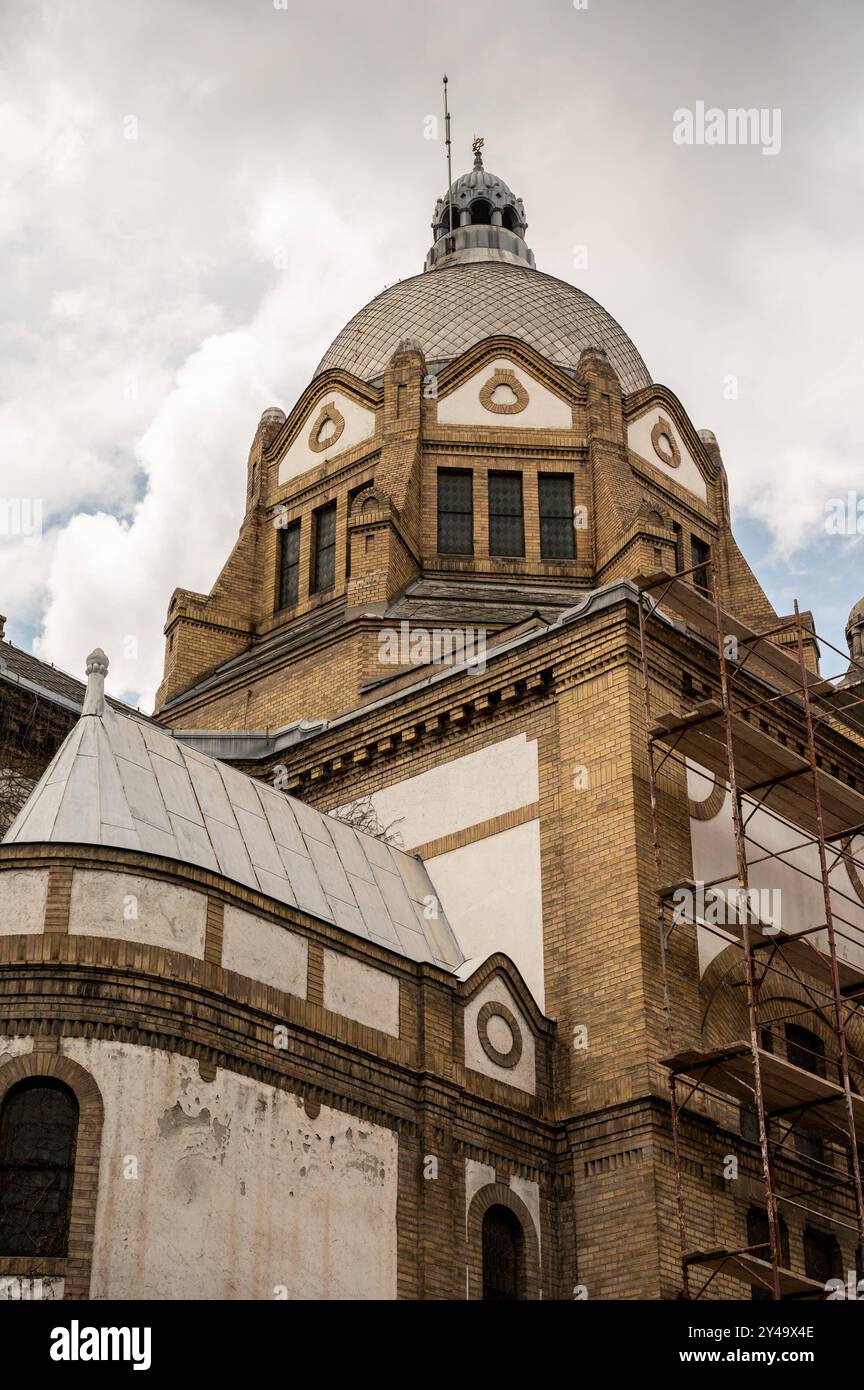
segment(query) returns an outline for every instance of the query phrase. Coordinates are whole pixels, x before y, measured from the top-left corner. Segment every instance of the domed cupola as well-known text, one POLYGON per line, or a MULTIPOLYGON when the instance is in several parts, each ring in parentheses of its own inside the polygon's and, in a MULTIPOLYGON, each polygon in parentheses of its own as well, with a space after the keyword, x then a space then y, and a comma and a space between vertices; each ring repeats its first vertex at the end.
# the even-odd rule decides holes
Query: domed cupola
POLYGON ((846 636, 851 658, 849 669, 841 684, 847 686, 864 682, 864 633, 864 597, 853 606, 846 624, 846 636))
POLYGON ((434 242, 426 258, 425 271, 441 266, 474 261, 498 261, 535 268, 534 256, 524 240, 527 224, 523 203, 502 179, 484 168, 482 153, 483 139, 474 140, 474 164, 472 170, 455 180, 451 187, 453 231, 450 235, 450 200, 446 194, 436 202, 432 225, 434 242))

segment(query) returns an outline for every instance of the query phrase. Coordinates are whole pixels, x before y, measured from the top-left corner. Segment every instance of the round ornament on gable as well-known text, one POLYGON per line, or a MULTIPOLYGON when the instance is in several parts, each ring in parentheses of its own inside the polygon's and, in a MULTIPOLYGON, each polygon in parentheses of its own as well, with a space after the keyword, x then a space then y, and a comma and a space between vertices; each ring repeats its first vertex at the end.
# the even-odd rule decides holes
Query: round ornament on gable
POLYGON ((498 1066, 509 1068, 515 1067, 521 1058, 523 1047, 522 1033, 517 1020, 513 1013, 504 1005, 496 1001, 488 1001, 482 1005, 477 1018, 478 1039, 487 1057, 498 1066))
POLYGON ((677 468, 681 465, 681 455, 671 426, 668 421, 660 417, 652 430, 651 437, 652 444, 657 455, 668 467, 677 468))
POLYGON ((513 371, 498 369, 490 376, 481 389, 479 399, 484 408, 492 413, 505 414, 516 414, 524 410, 529 402, 528 394, 513 371))
POLYGON ((308 441, 309 448, 315 452, 323 452, 328 449, 338 441, 345 429, 345 419, 335 404, 331 402, 323 406, 311 429, 308 441))

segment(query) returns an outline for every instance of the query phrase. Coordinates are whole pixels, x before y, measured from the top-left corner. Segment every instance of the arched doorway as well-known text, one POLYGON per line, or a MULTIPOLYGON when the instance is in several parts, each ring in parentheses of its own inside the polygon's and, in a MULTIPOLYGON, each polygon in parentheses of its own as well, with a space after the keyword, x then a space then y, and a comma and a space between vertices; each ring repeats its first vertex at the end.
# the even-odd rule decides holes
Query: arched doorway
POLYGON ((493 1205, 484 1213, 482 1225, 482 1297, 484 1301, 515 1301, 523 1297, 524 1277, 524 1240, 521 1225, 513 1212, 503 1205, 493 1205))

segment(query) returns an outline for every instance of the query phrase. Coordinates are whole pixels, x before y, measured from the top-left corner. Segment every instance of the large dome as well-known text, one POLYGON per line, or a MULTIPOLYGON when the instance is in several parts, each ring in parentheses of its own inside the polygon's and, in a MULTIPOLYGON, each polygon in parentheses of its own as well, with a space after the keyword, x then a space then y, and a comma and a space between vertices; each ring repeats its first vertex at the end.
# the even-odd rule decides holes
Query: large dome
POLYGON ((342 368, 367 381, 380 377, 402 338, 418 339, 430 370, 435 371, 486 337, 509 334, 527 344, 556 365, 574 372, 584 348, 603 347, 627 394, 652 382, 641 356, 617 322, 597 302, 572 285, 529 267, 485 259, 442 266, 390 286, 358 312, 336 337, 316 369, 316 376, 332 368, 342 368))

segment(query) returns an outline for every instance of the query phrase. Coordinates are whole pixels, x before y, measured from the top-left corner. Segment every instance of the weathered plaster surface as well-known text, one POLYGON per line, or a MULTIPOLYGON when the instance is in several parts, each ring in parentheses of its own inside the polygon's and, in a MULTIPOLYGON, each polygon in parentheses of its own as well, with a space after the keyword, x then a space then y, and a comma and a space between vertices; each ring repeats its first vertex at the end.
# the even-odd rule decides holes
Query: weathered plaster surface
POLYGON ((214 1083, 204 1083, 191 1060, 139 1045, 67 1038, 61 1050, 91 1072, 101 1090, 105 1109, 91 1296, 102 1299, 392 1299, 396 1290, 397 1134, 323 1106, 315 1120, 308 1119, 300 1098, 221 1069, 214 1083))
POLYGON ((43 929, 48 879, 48 869, 6 870, 0 873, 0 935, 10 935, 40 933, 43 929))
POLYGON ((206 896, 202 893, 160 880, 129 874, 76 869, 73 876, 69 926, 69 933, 117 938, 153 945, 203 958, 206 926, 206 896))
POLYGON ((225 907, 224 918, 222 964, 225 968, 302 998, 306 997, 308 948, 305 940, 277 924, 229 905, 225 907))
POLYGON ((324 951, 324 1007, 398 1038, 399 1032, 399 983, 396 977, 348 957, 331 951, 324 951))

